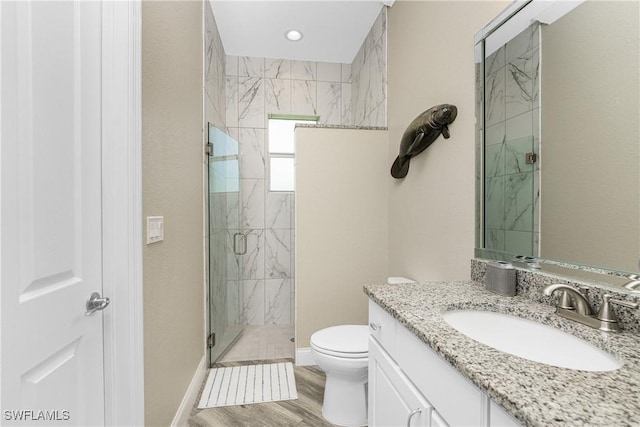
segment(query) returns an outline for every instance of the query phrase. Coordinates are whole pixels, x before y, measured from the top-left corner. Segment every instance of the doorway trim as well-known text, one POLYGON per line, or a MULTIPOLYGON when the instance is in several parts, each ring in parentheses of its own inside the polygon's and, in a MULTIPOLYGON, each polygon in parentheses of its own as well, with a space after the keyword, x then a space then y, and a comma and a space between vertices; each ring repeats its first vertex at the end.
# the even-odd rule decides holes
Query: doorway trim
POLYGON ((102 1, 103 24, 102 63, 102 94, 103 98, 102 145, 103 255, 103 293, 113 301, 111 309, 104 311, 104 334, 105 424, 113 426, 122 425, 144 425, 144 339, 143 316, 142 213, 141 101, 141 2, 137 0, 128 2, 102 1))

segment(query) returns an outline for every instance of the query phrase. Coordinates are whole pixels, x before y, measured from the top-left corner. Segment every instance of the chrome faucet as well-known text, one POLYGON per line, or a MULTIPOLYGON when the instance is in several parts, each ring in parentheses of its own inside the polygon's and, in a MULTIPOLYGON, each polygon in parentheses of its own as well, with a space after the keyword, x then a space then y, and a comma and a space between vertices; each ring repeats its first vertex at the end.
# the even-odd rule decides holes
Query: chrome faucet
POLYGON ((613 296, 608 294, 603 295, 603 300, 597 314, 593 316, 593 311, 587 297, 582 293, 573 287, 565 284, 552 284, 544 288, 543 293, 549 297, 556 291, 561 290, 562 294, 556 310, 558 315, 591 327, 605 331, 619 332, 620 328, 616 316, 611 307, 611 303, 621 305, 630 308, 638 308, 638 304, 611 298, 613 296))
POLYGON ((578 314, 588 316, 592 314, 592 309, 589 302, 584 294, 583 294, 573 287, 565 284, 553 284, 546 287, 543 291, 544 295, 551 296, 556 290, 562 290, 563 292, 558 308, 569 310, 574 310, 578 314), (572 301, 568 299, 568 295, 572 297, 572 301))

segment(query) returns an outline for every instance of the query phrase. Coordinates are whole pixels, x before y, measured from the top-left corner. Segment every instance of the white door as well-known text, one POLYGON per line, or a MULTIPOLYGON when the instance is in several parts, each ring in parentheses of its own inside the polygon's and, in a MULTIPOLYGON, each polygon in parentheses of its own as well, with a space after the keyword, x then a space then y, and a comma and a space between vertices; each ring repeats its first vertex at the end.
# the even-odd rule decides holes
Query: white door
POLYGON ((101 149, 101 6, 99 2, 12 2, 0 1, 0 139, 0 219, 1 389, 1 424, 66 425, 104 425, 103 322, 101 310, 85 317, 87 299, 92 292, 102 290, 101 149))

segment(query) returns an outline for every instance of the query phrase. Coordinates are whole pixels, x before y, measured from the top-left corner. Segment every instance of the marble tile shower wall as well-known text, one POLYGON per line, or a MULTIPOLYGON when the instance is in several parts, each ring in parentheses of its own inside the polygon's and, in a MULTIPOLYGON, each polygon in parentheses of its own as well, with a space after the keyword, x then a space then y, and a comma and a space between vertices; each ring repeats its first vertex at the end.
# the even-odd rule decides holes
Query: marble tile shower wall
POLYGON ((205 95, 206 107, 205 111, 207 120, 223 131, 226 129, 226 90, 224 77, 225 75, 225 54, 222 43, 211 7, 209 2, 205 2, 205 68, 204 72, 205 78, 205 95))
POLYGON ((485 63, 486 99, 485 168, 486 183, 485 192, 485 248, 527 255, 537 256, 539 244, 539 192, 540 150, 539 127, 540 108, 539 95, 539 25, 535 23, 487 58, 485 63), (538 153, 538 162, 528 165, 525 160, 526 153, 538 153))
MULTIPOLYGON (((211 252, 214 256, 209 257, 207 251, 207 258, 211 260, 211 264, 205 263, 211 289, 209 305, 213 325, 224 325, 227 317, 227 306, 215 302, 225 301, 227 290, 227 263, 225 259, 227 255, 227 218, 228 204, 233 205, 235 196, 237 205, 237 194, 229 193, 211 193, 209 197, 209 225, 204 244, 206 250, 211 252)), ((225 64, 225 54, 212 10, 209 2, 205 2, 204 67, 204 76, 205 82, 204 93, 205 109, 204 107, 205 121, 222 130, 226 129, 226 104, 224 72, 225 64)), ((207 163, 204 159, 204 176, 207 176, 207 163)), ((221 329, 212 332, 222 333, 221 329)))
POLYGON ((363 126, 376 126, 385 127, 387 123, 386 92, 387 88, 387 61, 386 57, 387 29, 387 7, 383 8, 351 64, 352 75, 351 100, 352 121, 354 125, 363 126))
POLYGON ((241 164, 240 168, 241 206, 233 206, 229 206, 228 215, 234 216, 240 207, 238 229, 247 234, 248 249, 240 264, 231 262, 227 267, 230 278, 237 274, 239 280, 228 280, 229 304, 241 303, 242 309, 237 318, 227 320, 252 325, 293 323, 294 233, 294 194, 287 192, 270 192, 268 177, 267 118, 269 113, 319 116, 322 124, 351 124, 350 100, 351 96, 351 64, 314 62, 248 57, 226 56, 226 121, 228 133, 239 141, 241 164))

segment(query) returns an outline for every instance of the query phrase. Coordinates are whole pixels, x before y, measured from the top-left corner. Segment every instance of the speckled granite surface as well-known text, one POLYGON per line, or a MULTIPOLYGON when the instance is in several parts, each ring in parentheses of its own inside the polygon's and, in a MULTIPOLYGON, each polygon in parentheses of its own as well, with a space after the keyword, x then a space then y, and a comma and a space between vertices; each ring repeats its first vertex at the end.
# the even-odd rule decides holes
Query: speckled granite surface
MULTIPOLYGON (((640 303, 640 293, 634 292, 621 288, 616 288, 593 282, 562 277, 546 272, 523 268, 516 266, 516 294, 540 303, 556 306, 558 295, 550 297, 544 295, 542 291, 546 286, 555 283, 564 283, 575 287, 586 286, 590 288, 587 296, 591 305, 597 313, 604 294, 612 295, 617 299, 633 302, 640 303)), ((619 323, 624 330, 640 335, 640 310, 617 305, 613 307, 619 323)), ((484 282, 488 260, 474 259, 471 262, 471 280, 478 282, 484 282)))
POLYGON ((382 307, 493 399, 524 424, 534 426, 640 426, 640 336, 627 332, 616 334, 602 332, 557 316, 553 306, 536 302, 522 296, 510 297, 499 296, 486 290, 482 284, 470 282, 437 282, 422 284, 384 285, 368 285, 364 287, 365 294, 382 307), (449 326, 441 317, 441 313, 457 309, 478 309, 499 312, 536 320, 558 328, 588 341, 623 361, 623 367, 615 371, 605 372, 578 371, 546 365, 501 352, 471 339, 449 326))
POLYGON ((388 128, 386 127, 365 126, 345 125, 321 124, 311 124, 297 123, 294 127, 309 128, 319 128, 336 129, 359 130, 388 130, 388 128))

